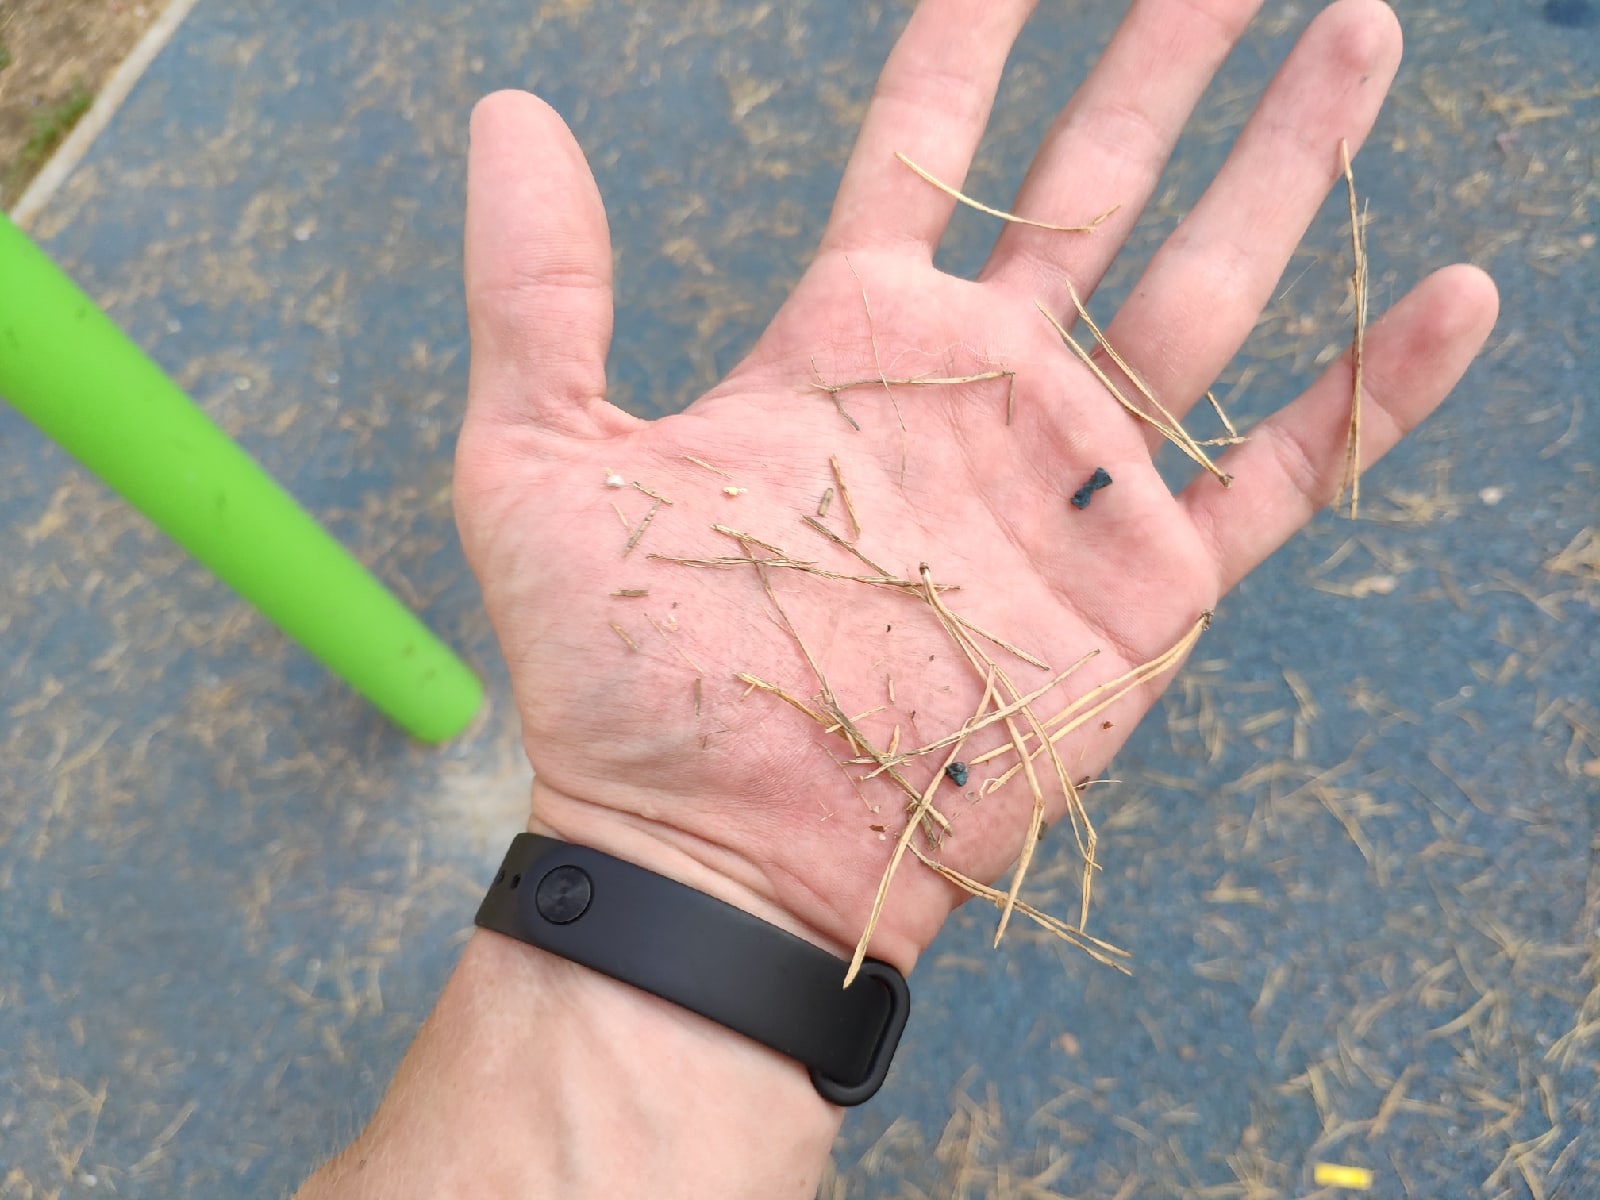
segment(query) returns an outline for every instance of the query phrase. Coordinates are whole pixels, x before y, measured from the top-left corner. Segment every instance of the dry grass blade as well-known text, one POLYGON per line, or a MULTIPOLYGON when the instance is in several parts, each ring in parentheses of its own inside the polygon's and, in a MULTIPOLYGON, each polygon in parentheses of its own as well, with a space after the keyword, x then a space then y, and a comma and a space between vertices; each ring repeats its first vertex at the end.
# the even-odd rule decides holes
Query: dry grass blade
POLYGON ((1006 424, 1010 426, 1014 414, 1015 370, 996 370, 961 376, 926 376, 892 379, 879 377, 847 381, 841 384, 813 383, 813 387, 828 394, 845 417, 859 430, 859 426, 842 407, 839 397, 842 392, 868 387, 929 387, 958 386, 1004 378, 1008 383, 1006 424))
MULTIPOLYGON (((1044 796, 1021 733, 1012 717, 1007 715, 1002 720, 1020 759, 1033 801, 1029 825, 1008 896, 995 936, 996 946, 1002 938, 1043 827, 1044 796)), ((1095 833, 1069 776, 1030 707, 1024 703, 1020 710, 1035 735, 1048 751, 1086 864, 1084 901, 1087 906, 1094 858, 1095 833)), ((933 584, 928 566, 922 563, 919 573, 924 585, 924 597, 945 627, 948 634, 980 673, 986 670, 1016 699, 1022 694, 1009 678, 960 627, 933 584)))
POLYGON ((672 506, 673 502, 670 499, 637 481, 633 481, 631 486, 643 494, 668 506, 672 506))
MULTIPOLYGON (((921 826, 925 815, 931 810, 933 797, 945 775, 945 769, 959 757, 961 742, 957 741, 916 801, 897 840, 889 862, 882 875, 865 928, 857 943, 842 986, 849 987, 861 968, 869 944, 878 924, 893 879, 917 829, 921 826)), ((973 720, 981 716, 994 694, 994 673, 991 669, 973 720)))
POLYGON ((687 461, 732 482, 733 476, 697 456, 687 455, 681 456, 687 461))
MULTIPOLYGON (((881 573, 882 580, 871 582, 888 583, 893 586, 920 590, 921 585, 913 581, 896 579, 891 572, 867 556, 855 546, 812 517, 803 514, 801 522, 872 569, 881 573)), ((953 613, 951 615, 962 627, 1021 660, 1042 670, 1050 670, 1049 665, 1041 659, 965 618, 953 613)), ((938 585, 940 591, 960 590, 957 585, 938 585)))
POLYGON ((1546 560, 1543 565, 1545 570, 1552 573, 1569 575, 1583 582, 1600 583, 1600 528, 1586 526, 1556 555, 1546 560))
POLYGON ((1349 497, 1348 516, 1353 519, 1358 517, 1361 467, 1360 449, 1363 390, 1364 339, 1368 316, 1369 279, 1364 221, 1359 208, 1348 142, 1341 138, 1340 147, 1342 171, 1347 185, 1354 264, 1352 276, 1355 314, 1351 353, 1353 374, 1351 408, 1347 436, 1343 479, 1334 505, 1338 507, 1347 492, 1349 497))
MULTIPOLYGON (((1044 306, 1036 301, 1036 306, 1049 322, 1063 341, 1123 408, 1133 417, 1152 426, 1190 458, 1203 466, 1209 464, 1209 459, 1198 446, 1192 451, 1185 440, 1187 435, 1181 434, 1171 426, 1132 403, 1092 356, 1044 306)), ((1213 465, 1210 470, 1220 478, 1228 478, 1218 473, 1213 465)))
MULTIPOLYGON (((679 565, 718 569, 729 569, 746 566, 795 570, 829 580, 852 582, 895 590, 921 593, 921 584, 892 576, 872 576, 850 575, 829 571, 819 567, 813 562, 785 558, 759 558, 748 555, 693 558, 651 553, 646 558, 679 565)), ((959 585, 941 585, 940 589, 946 591, 959 591, 959 585)))
MULTIPOLYGON (((864 282, 846 255, 845 262, 858 285, 867 322, 870 346, 879 381, 888 397, 899 426, 901 449, 900 476, 903 484, 908 463, 908 432, 905 421, 894 392, 888 381, 884 371, 874 329, 874 321, 864 282)), ((837 393, 833 395, 836 406, 840 404, 837 393)))
POLYGON ((1002 379, 1014 380, 1016 372, 1008 370, 994 370, 965 376, 924 376, 909 378, 893 378, 875 377, 853 380, 838 384, 812 383, 813 388, 832 394, 870 387, 891 386, 920 387, 956 386, 1002 379))
MULTIPOLYGON (((922 793, 898 770, 885 753, 875 748, 853 720, 833 703, 829 701, 827 708, 830 724, 824 732, 841 732, 856 755, 884 767, 886 775, 908 797, 908 812, 916 807, 922 793)), ((920 812, 924 829, 930 840, 935 841, 944 833, 948 833, 951 828, 949 821, 930 806, 920 812)))
POLYGON ((837 493, 844 506, 852 528, 854 530, 853 539, 859 539, 862 531, 862 527, 843 477, 842 468, 836 456, 830 456, 829 461, 837 493))
POLYGON ((830 718, 812 708, 779 686, 763 680, 747 672, 737 672, 734 677, 747 685, 750 689, 762 691, 772 695, 790 705, 824 728, 828 727, 831 722, 830 718))
POLYGON ((1209 388, 1205 394, 1206 400, 1226 430, 1225 436, 1205 440, 1197 444, 1205 446, 1220 446, 1224 447, 1243 443, 1246 439, 1237 430, 1213 392, 1209 388))
MULTIPOLYGON (((1082 950, 1097 961, 1130 976, 1132 972, 1118 959, 1131 957, 1129 952, 1096 938, 1045 913, 1018 899, 1013 905, 1015 909, 1055 936, 1082 950)), ((978 882, 935 860, 914 845, 909 849, 924 865, 973 897, 986 900, 1001 909, 1008 901, 1006 893, 978 882)))
POLYGON ((737 543, 749 554, 749 545, 755 545, 781 559, 789 558, 784 550, 755 536, 751 533, 718 523, 714 523, 710 526, 712 530, 729 538, 737 543))
MULTIPOLYGON (((816 381, 812 384, 813 388, 828 395, 836 410, 843 419, 850 425, 855 432, 861 432, 861 425, 844 406, 840 389, 831 389, 821 382, 821 374, 814 357, 811 360, 811 369, 816 381)), ((878 380, 872 380, 871 383, 877 384, 878 380)))
POLYGON ((1119 209, 1121 205, 1115 205, 1094 218, 1088 224, 1076 225, 1063 225, 1027 218, 983 204, 942 181, 920 166, 903 153, 896 151, 895 157, 926 182, 964 205, 1007 222, 1048 231, 1068 233, 1091 233, 1119 209))
POLYGON ((842 549, 885 578, 893 578, 892 573, 870 558, 853 544, 831 530, 816 518, 807 515, 802 518, 803 523, 832 543, 842 549))
MULTIPOLYGON (((776 595, 771 583, 767 561, 751 559, 769 603, 778 615, 781 626, 793 641, 808 665, 819 687, 824 717, 789 695, 780 692, 768 685, 768 689, 821 722, 825 727, 835 721, 856 753, 870 754, 875 761, 882 762, 885 756, 873 747, 851 718, 844 712, 818 662, 776 595)), ((915 802, 921 793, 898 771, 892 768, 886 773, 915 802)), ((758 540, 738 531, 714 525, 715 530, 740 541, 741 547, 749 554, 748 541, 758 540)), ((938 823, 948 832, 949 824, 940 817, 938 823)), ((765 548, 777 550, 763 542, 757 542, 765 548)))
MULTIPOLYGON (((1095 688, 1043 723, 1049 733, 1048 742, 1055 743, 1084 724, 1149 680, 1171 668, 1185 656, 1208 626, 1211 614, 1205 611, 1179 641, 1160 655, 1095 688)), ((987 785, 990 792, 1004 785, 1022 769, 1019 763, 987 785)), ((977 766, 1010 752, 1007 747, 1000 747, 973 759, 969 765, 977 766)), ((1035 747, 1030 753, 1031 758, 1043 751, 1035 747)))
POLYGON ((629 537, 622 552, 622 557, 627 557, 637 545, 657 513, 665 502, 658 499, 653 501, 651 508, 629 537))
MULTIPOLYGON (((1024 707, 1048 693, 1100 652, 1093 650, 1084 655, 1071 666, 1033 691, 989 713, 980 715, 969 721, 956 731, 935 741, 907 752, 895 759, 895 765, 932 753, 969 738, 973 734, 1018 712, 1024 707)), ((862 778, 871 779, 879 773, 880 767, 862 778)))
MULTIPOLYGON (((1041 670, 1051 670, 1049 664, 1037 656, 1023 650, 1012 643, 987 630, 959 614, 951 612, 950 616, 963 629, 980 637, 1024 662, 1041 670)), ((953 591, 960 590, 958 585, 937 585, 938 591, 953 591)))
POLYGON ((685 651, 681 647, 672 636, 672 631, 651 615, 646 613, 646 618, 676 655, 681 659, 695 672, 697 677, 705 675, 704 669, 685 651))
MULTIPOLYGON (((649 560, 674 563, 680 565, 713 568, 727 568, 759 565, 785 567, 802 570, 812 570, 817 566, 814 562, 801 560, 793 560, 783 557, 770 559, 753 557, 749 555, 734 555, 700 558, 673 556, 652 553, 646 556, 649 560)), ((832 573, 822 572, 826 576, 832 573)))
POLYGON ((1153 426, 1186 455, 1228 487, 1232 478, 1218 468, 1204 449, 1160 401, 1109 341, 1087 310, 1071 281, 1067 279, 1066 285, 1078 317, 1090 331, 1099 346, 1157 414, 1153 416, 1132 403, 1088 353, 1042 305, 1038 306, 1062 338, 1126 410, 1153 426))
MULTIPOLYGON (((796 644, 818 683, 825 706, 837 712, 839 708, 834 695, 819 665, 782 605, 779 601, 773 588, 767 568, 761 561, 755 561, 754 568, 769 602, 778 616, 782 626, 796 644)), ((739 537, 736 532, 713 526, 730 536, 739 537)), ((748 544, 741 539, 741 547, 749 553, 748 544)))

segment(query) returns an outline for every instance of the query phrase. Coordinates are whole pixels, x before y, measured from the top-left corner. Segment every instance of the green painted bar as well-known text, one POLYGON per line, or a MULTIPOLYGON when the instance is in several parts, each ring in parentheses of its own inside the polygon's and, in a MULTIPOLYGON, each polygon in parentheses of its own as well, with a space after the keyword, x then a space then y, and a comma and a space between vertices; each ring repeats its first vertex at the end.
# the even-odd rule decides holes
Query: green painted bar
POLYGON ((431 743, 451 738, 465 727, 480 707, 483 687, 472 672, 195 405, 112 321, 9 220, 0 214, 0 395, 408 733, 431 743))

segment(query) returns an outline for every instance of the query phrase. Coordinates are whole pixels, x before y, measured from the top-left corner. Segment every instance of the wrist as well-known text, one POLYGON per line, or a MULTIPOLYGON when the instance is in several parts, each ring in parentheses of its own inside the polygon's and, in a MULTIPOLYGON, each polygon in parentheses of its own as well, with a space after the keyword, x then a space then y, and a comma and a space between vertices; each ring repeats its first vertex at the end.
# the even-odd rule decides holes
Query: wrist
POLYGON ((821 1099, 801 1065, 665 1001, 498 934, 478 930, 366 1132, 306 1184, 301 1199, 469 1195, 476 1198, 713 1195, 812 1196, 841 1116, 821 1099))

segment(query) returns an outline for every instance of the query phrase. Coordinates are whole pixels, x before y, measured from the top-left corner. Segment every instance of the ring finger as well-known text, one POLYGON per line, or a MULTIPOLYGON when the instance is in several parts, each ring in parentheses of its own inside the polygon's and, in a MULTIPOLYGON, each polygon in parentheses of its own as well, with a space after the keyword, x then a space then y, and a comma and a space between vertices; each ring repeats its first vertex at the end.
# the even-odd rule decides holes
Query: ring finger
POLYGON ((1188 118, 1215 73, 1260 6, 1261 0, 1135 0, 1089 77, 1053 123, 1012 206, 1018 215, 1059 224, 1079 224, 1115 206, 1116 211, 1091 234, 1068 234, 1009 224, 1001 233, 979 279, 1049 302, 1066 295, 1059 281, 1064 270, 1086 295, 1118 252, 1148 200, 1188 118))

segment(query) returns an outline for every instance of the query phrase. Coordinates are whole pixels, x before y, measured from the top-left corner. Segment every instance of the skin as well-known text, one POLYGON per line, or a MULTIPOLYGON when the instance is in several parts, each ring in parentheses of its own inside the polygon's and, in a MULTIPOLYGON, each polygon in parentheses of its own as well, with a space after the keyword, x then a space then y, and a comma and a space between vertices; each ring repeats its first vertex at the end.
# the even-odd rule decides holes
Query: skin
MULTIPOLYGON (((896 574, 961 585, 950 607, 1061 669, 1092 649, 1099 655, 1034 707, 1043 715, 1163 651, 1335 494, 1343 466, 1352 367, 1342 360, 1220 458, 1232 488, 1204 474, 1174 495, 1154 470, 1152 433, 1117 406, 1035 309, 1071 314, 1069 282, 1088 299, 1148 200, 1185 120, 1260 0, 1135 0, 1109 49, 1047 134, 1011 211, 1067 225, 1120 205, 1092 236, 1005 226, 976 280, 943 275, 931 259, 955 203, 894 160, 896 150, 958 187, 981 135, 1008 50, 1032 7, 1026 0, 923 0, 884 69, 815 260, 747 359, 685 413, 644 423, 607 404, 604 360, 612 331, 611 256, 603 206, 582 154, 560 117, 532 95, 497 93, 473 113, 466 243, 473 368, 455 475, 458 525, 508 662, 535 782, 530 828, 602 849, 718 896, 847 957, 860 933, 903 818, 898 791, 861 789, 829 757, 848 753, 800 712, 733 679, 747 670, 810 702, 819 684, 749 568, 710 571, 646 558, 741 554, 712 524, 730 524, 838 572, 862 568, 804 528, 838 458, 862 525, 858 546, 896 574), (812 383, 878 376, 1015 371, 1014 420, 1007 426, 1005 382, 897 390, 898 416, 880 387, 844 395, 857 432, 812 383), (612 501, 637 525, 651 499, 603 485, 612 471, 670 498, 627 558, 612 501), (1067 501, 1098 466, 1116 481, 1081 512, 1067 501)), ((369 1129, 306 1185, 311 1196, 812 1195, 839 1120, 795 1064, 667 1004, 490 933, 477 933, 369 1129)), ((1400 63, 1400 27, 1379 0, 1338 0, 1311 21, 1208 191, 1158 253, 1105 332, 1171 411, 1186 413, 1241 347, 1339 170, 1339 139, 1359 148, 1400 63)), ((880 747, 898 723, 909 746, 957 728, 977 707, 984 683, 920 601, 883 590, 773 570, 772 589, 846 712, 883 706, 892 676, 898 703, 861 722, 880 747)), ((1494 285, 1477 269, 1456 265, 1430 276, 1367 330, 1362 462, 1371 465, 1441 402, 1484 342, 1497 313, 1494 285)), ((974 804, 951 788, 938 795, 955 826, 940 859, 976 879, 999 879, 1020 851, 1033 802, 1020 780, 974 804)), ((963 894, 912 862, 892 887, 870 951, 908 972, 963 894)), ((1099 775, 1171 675, 1163 675, 1058 745, 1074 778, 1099 775)), ((1049 677, 997 651, 995 657, 1025 691, 1049 677)), ((1006 740, 991 728, 962 751, 969 758, 1006 740)), ((905 768, 920 787, 939 769, 932 759, 905 768)), ((837 499, 827 523, 848 530, 837 499)))

